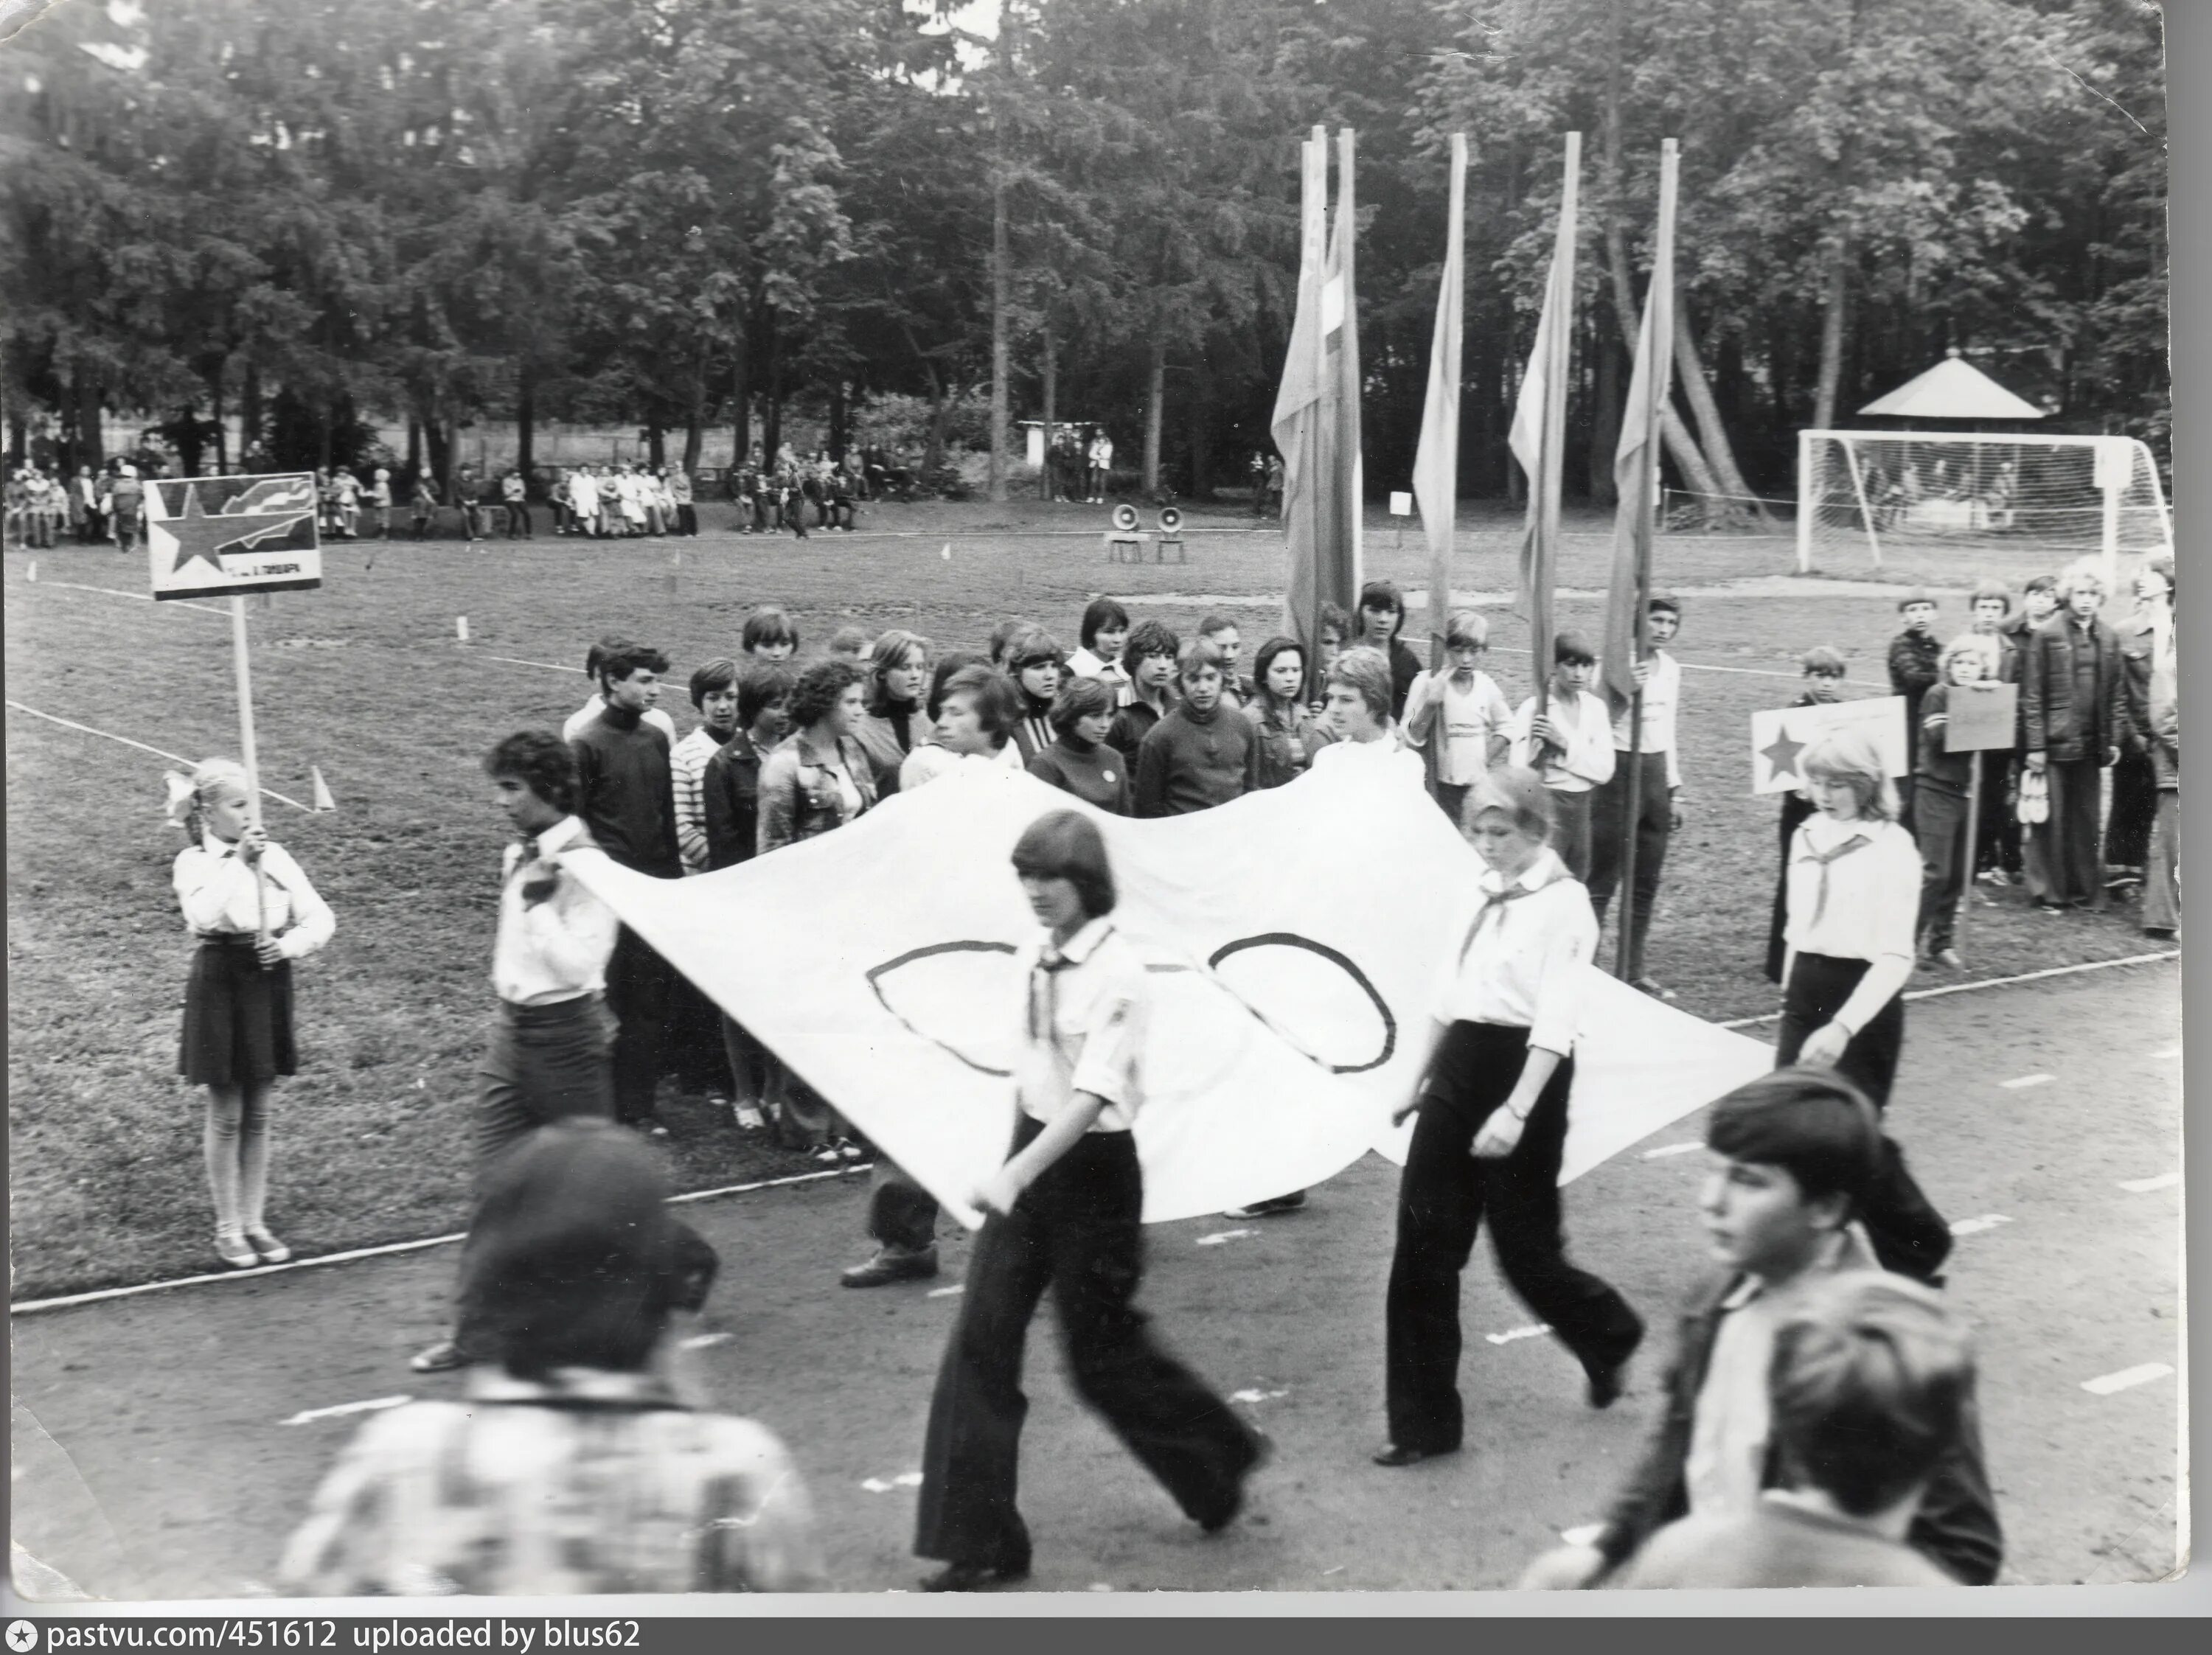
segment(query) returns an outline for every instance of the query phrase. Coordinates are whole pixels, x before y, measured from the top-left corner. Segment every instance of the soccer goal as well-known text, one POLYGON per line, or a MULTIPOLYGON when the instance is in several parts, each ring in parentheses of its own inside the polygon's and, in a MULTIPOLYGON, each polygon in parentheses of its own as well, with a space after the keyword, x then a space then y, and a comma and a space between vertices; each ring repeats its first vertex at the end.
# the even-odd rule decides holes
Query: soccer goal
POLYGON ((1844 567, 1862 557, 1879 567, 1887 552, 1987 547, 2035 552, 2056 567, 2084 555, 2104 558, 2108 584, 2117 581, 2120 555, 2171 554, 2173 533, 2161 482, 2150 452, 2142 441, 2124 437, 1806 430, 1799 433, 1797 567, 1844 567))

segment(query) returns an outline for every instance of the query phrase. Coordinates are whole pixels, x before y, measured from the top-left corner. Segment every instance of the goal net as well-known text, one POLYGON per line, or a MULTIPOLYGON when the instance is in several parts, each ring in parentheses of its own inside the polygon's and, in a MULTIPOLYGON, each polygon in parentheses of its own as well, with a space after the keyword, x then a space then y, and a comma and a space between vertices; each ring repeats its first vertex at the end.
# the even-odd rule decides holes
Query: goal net
POLYGON ((2145 444, 2125 437, 1804 431, 1799 443, 1798 567, 1802 570, 1882 563, 1887 555, 2005 549, 2031 553, 2055 569, 2076 557, 2101 556, 2112 579, 2120 557, 2172 552, 2172 528, 2159 473, 2145 444))

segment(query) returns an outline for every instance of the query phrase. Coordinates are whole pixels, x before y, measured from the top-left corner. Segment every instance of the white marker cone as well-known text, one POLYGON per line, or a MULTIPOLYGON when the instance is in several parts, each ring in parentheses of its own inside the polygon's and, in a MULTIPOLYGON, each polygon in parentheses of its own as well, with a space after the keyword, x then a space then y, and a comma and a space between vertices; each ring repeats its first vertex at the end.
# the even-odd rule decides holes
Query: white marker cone
POLYGON ((335 812, 335 802, 319 767, 311 767, 312 782, 311 808, 317 812, 335 812))
POLYGON ((35 582, 37 578, 37 563, 34 559, 27 562, 26 578, 27 581, 35 582))
POLYGON ((456 622, 457 636, 460 641, 468 642, 470 639, 469 623, 466 615, 457 616, 456 622))
POLYGON ((950 561, 951 555, 951 548, 949 541, 945 543, 941 551, 941 558, 945 561, 950 561))

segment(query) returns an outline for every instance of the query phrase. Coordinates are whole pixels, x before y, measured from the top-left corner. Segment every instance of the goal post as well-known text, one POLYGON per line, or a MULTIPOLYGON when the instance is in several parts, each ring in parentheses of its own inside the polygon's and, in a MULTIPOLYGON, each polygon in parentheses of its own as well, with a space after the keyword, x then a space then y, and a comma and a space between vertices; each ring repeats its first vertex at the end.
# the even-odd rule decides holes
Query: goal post
POLYGON ((2119 436, 1804 430, 1798 436, 1797 568, 1809 572, 1827 555, 1840 562, 1883 563, 1886 552, 1996 548, 2037 553, 2058 564, 2088 555, 2103 559, 2108 585, 2117 585, 2121 555, 2171 554, 2173 543, 2171 519, 2156 463, 2142 441, 2119 436))

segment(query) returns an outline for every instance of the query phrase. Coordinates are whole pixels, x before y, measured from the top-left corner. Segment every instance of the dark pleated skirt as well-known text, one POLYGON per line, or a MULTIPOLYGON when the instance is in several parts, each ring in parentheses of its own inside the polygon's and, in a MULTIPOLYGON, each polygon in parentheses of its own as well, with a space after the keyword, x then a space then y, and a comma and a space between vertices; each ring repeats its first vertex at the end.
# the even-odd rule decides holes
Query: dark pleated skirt
POLYGON ((190 1083, 219 1085, 261 1082, 296 1073, 290 961, 264 967, 256 955, 252 937, 204 939, 195 953, 186 989, 179 1070, 190 1083))

